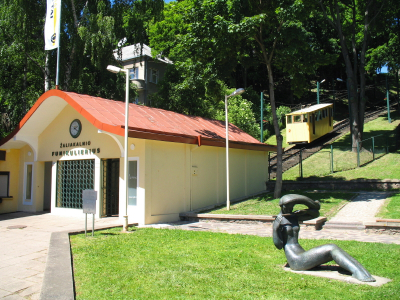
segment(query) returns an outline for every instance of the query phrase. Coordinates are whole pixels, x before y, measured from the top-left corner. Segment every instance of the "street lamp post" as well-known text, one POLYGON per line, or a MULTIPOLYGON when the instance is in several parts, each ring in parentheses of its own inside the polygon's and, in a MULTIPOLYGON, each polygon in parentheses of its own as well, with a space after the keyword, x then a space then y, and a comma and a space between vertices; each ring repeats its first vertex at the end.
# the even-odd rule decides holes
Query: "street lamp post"
POLYGON ((320 100, 319 97, 320 99, 319 95, 320 87, 320 83, 326 82, 325 81, 325 79, 324 79, 320 82, 317 81, 317 104, 320 104, 320 100))
POLYGON ((128 231, 128 199, 129 195, 128 184, 128 178, 129 174, 128 167, 128 130, 129 108, 129 69, 122 69, 116 66, 108 65, 107 70, 113 73, 119 73, 121 72, 126 74, 126 86, 125 109, 125 123, 124 146, 124 159, 125 181, 125 203, 126 201, 125 209, 124 222, 123 227, 123 231, 126 232, 128 231))
POLYGON ((225 116, 226 136, 226 170, 227 190, 227 210, 230 210, 230 203, 229 184, 229 134, 228 111, 228 107, 227 102, 230 97, 242 94, 245 90, 243 88, 239 88, 229 95, 225 95, 225 116))

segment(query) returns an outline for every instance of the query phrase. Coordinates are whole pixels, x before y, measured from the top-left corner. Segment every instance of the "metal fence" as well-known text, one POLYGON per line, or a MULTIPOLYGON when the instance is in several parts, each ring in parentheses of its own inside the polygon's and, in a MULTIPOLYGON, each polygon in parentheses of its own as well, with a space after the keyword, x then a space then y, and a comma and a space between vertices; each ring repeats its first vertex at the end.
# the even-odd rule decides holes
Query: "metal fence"
POLYGON ((372 161, 390 152, 393 152, 399 149, 399 137, 398 130, 388 134, 381 134, 367 138, 357 145, 357 149, 353 149, 349 146, 344 146, 340 143, 333 143, 329 145, 325 145, 321 150, 313 154, 304 149, 298 152, 298 154, 290 159, 295 162, 295 166, 284 172, 284 179, 295 179, 297 178, 326 176, 333 173, 357 168, 367 164, 372 161))

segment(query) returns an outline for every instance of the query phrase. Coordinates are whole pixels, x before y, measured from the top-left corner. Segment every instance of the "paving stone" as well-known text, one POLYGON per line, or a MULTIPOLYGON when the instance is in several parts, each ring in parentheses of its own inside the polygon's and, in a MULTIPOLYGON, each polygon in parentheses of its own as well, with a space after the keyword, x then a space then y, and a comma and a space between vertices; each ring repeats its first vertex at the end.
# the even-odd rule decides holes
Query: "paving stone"
POLYGON ((23 280, 14 280, 10 282, 5 284, 1 284, 1 289, 14 293, 27 288, 35 284, 35 283, 23 280))
POLYGON ((0 298, 6 297, 7 296, 11 294, 11 292, 0 289, 0 298))
POLYGON ((35 284, 19 292, 18 293, 19 296, 24 297, 31 296, 29 295, 36 294, 40 294, 41 286, 41 284, 35 284))

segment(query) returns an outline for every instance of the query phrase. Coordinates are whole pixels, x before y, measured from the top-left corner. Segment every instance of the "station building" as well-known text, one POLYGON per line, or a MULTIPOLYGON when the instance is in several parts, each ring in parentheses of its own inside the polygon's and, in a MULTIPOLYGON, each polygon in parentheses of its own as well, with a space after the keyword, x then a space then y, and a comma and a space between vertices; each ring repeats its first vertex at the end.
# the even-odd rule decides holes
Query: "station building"
MULTIPOLYGON (((82 216, 82 190, 88 189, 97 190, 96 217, 123 216, 127 212, 130 223, 148 224, 175 221, 179 220, 179 213, 226 203, 225 122, 185 115, 141 105, 129 104, 129 131, 128 154, 129 158, 128 201, 126 195, 124 172, 124 128, 125 104, 122 102, 57 90, 50 90, 41 96, 12 133, 0 142, 0 214, 18 211, 36 212, 49 210, 52 214, 74 216, 82 216)), ((265 191, 268 174, 268 152, 276 151, 276 147, 261 143, 230 123, 229 127, 230 167, 230 192, 232 200, 249 196, 265 191)))

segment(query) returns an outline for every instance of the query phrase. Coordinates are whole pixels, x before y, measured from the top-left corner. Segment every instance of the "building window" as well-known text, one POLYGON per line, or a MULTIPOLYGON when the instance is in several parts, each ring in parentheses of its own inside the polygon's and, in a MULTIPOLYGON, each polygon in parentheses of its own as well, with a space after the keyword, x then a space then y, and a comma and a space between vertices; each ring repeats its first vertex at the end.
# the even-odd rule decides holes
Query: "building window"
POLYGON ((139 78, 139 69, 136 67, 129 69, 129 74, 130 80, 140 79, 139 78))
POLYGON ((59 161, 57 168, 57 176, 56 199, 56 207, 69 208, 82 209, 82 191, 86 189, 94 189, 94 168, 95 164, 94 158, 90 160, 81 160, 59 161))
POLYGON ((0 198, 8 198, 9 196, 9 180, 10 172, 0 172, 0 198))
POLYGON ((24 176, 24 199, 23 203, 26 204, 32 204, 32 200, 33 174, 33 163, 25 163, 24 176))
POLYGON ((307 114, 303 114, 303 122, 307 123, 306 122, 308 121, 308 116, 307 118, 308 115, 307 114))
POLYGON ((138 174, 137 169, 138 171, 138 161, 136 160, 129 160, 128 169, 128 174, 129 172, 128 179, 128 204, 131 205, 136 206, 137 204, 137 192, 138 174))
POLYGON ((158 83, 158 79, 159 73, 158 75, 158 70, 152 69, 150 69, 150 82, 157 84, 158 83))

